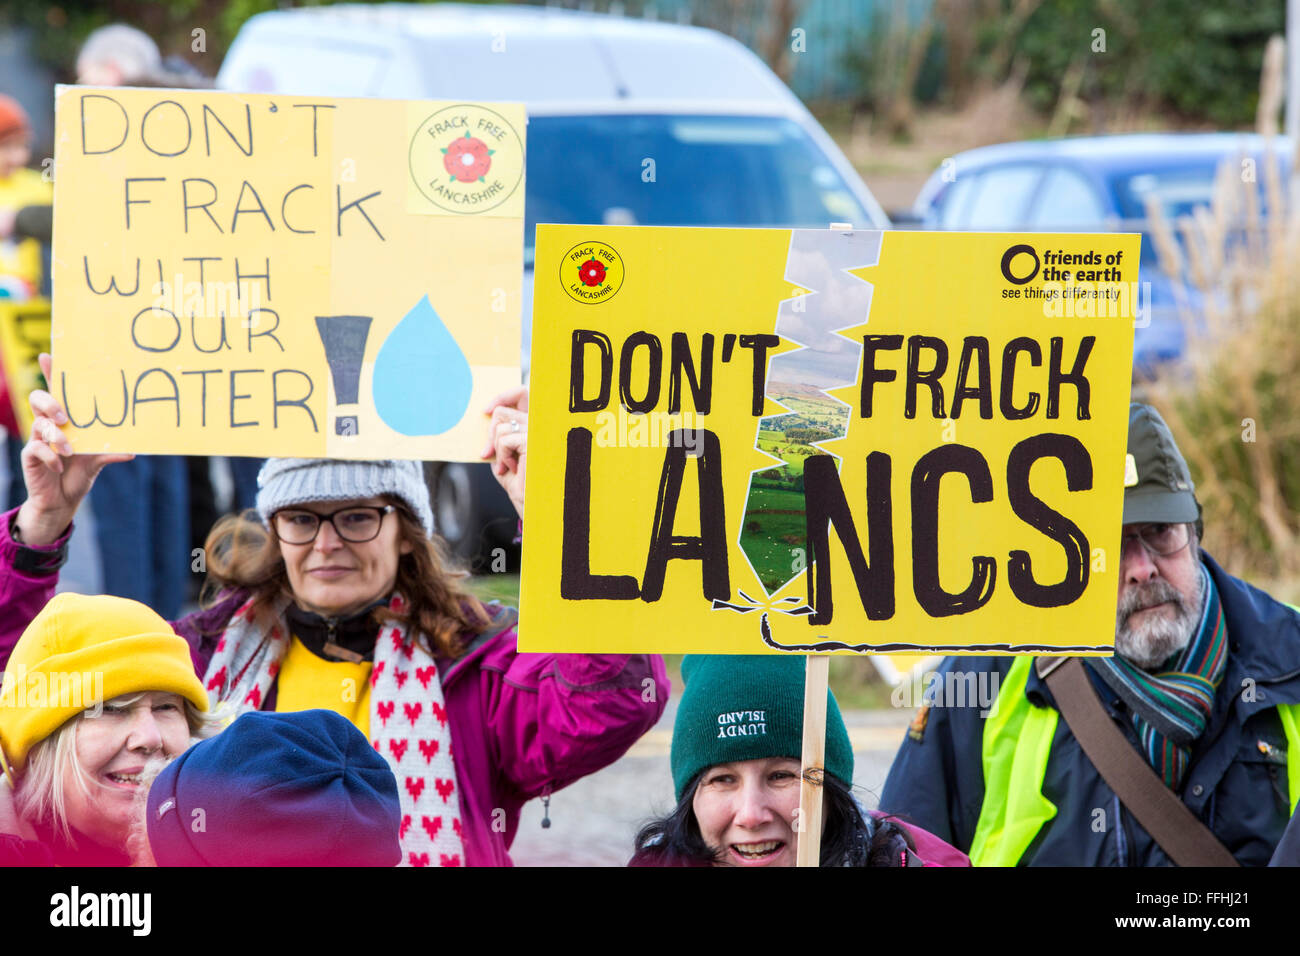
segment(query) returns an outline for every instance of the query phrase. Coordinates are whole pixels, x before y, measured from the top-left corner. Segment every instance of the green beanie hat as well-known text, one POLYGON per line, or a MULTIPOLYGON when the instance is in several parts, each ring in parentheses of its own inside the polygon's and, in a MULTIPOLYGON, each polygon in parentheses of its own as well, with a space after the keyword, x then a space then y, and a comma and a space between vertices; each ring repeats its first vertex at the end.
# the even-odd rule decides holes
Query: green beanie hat
MULTIPOLYGON (((677 712, 671 746, 671 764, 677 799, 680 803, 691 780, 701 771, 718 764, 776 757, 802 757, 805 662, 804 656, 769 656, 687 655, 681 664, 685 686, 677 712)), ((835 697, 828 692, 825 751, 826 771, 848 786, 852 783, 854 764, 852 748, 835 697)))

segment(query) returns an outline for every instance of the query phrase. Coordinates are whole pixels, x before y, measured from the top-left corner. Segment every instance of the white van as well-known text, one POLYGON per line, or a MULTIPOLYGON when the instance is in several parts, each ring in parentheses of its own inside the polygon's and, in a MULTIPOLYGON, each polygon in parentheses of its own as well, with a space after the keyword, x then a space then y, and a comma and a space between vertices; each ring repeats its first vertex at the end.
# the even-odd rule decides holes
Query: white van
MULTIPOLYGON (((523 364, 528 365, 534 227, 537 222, 664 225, 823 228, 836 221, 860 228, 889 228, 888 218, 851 165, 800 101, 757 57, 737 41, 708 29, 540 7, 440 4, 345 5, 270 12, 254 16, 240 30, 217 76, 217 87, 242 92, 524 102, 530 119, 527 131, 523 364)), ((483 556, 514 534, 513 512, 487 467, 440 463, 429 470, 438 529, 462 557, 483 556)))

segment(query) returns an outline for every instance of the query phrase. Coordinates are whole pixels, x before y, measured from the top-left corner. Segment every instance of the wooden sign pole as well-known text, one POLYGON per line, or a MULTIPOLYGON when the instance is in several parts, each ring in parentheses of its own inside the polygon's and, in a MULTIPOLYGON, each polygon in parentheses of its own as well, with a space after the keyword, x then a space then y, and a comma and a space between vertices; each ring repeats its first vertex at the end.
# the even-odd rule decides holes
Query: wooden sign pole
POLYGON ((802 867, 818 867, 820 860, 820 838, 822 830, 822 778, 825 762, 825 733, 828 691, 829 655, 807 655, 806 667, 800 801, 797 828, 799 835, 795 865, 802 867))
MULTIPOLYGON (((806 655, 806 666, 800 800, 798 824, 799 841, 797 846, 796 865, 800 867, 817 867, 820 863, 820 838, 822 830, 822 780, 825 762, 825 732, 828 691, 829 655, 806 655)), ((851 231, 853 227, 848 223, 830 223, 829 228, 835 231, 851 231)))

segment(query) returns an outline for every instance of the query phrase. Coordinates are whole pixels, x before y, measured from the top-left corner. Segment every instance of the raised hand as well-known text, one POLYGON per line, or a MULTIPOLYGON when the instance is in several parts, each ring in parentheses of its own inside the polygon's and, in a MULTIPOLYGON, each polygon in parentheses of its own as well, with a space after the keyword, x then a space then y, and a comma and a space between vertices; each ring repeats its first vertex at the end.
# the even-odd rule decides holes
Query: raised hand
MULTIPOLYGON (((29 401, 34 417, 31 436, 22 453, 22 472, 28 495, 18 513, 17 526, 22 542, 31 545, 47 545, 53 543, 68 526, 99 472, 106 464, 129 460, 135 456, 128 454, 74 454, 70 443, 60 428, 69 422, 66 411, 54 396, 43 390, 31 392, 29 401)), ((38 359, 47 382, 53 382, 51 357, 43 352, 38 359)))
POLYGON ((507 493, 521 518, 523 514, 527 433, 528 389, 520 387, 497 395, 484 412, 490 416, 488 442, 480 457, 492 461, 494 475, 507 493))

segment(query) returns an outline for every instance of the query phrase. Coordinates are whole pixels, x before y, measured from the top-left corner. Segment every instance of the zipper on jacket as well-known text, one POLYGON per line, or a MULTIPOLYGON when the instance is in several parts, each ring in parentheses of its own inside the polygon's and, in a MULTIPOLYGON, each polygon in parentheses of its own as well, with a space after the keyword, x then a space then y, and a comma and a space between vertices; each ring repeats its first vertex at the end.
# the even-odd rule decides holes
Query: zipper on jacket
POLYGON ((545 829, 551 827, 551 821, 549 817, 549 806, 552 789, 549 783, 543 789, 541 796, 543 808, 543 818, 541 822, 541 827, 545 829))
POLYGON ((327 625, 327 634, 321 650, 330 657, 339 660, 352 661, 356 662, 364 659, 359 655, 343 647, 336 642, 338 618, 328 618, 324 621, 327 625))
POLYGON ((1131 867, 1136 864, 1130 852, 1131 840, 1127 832, 1125 819, 1123 813, 1123 807, 1117 795, 1113 799, 1112 809, 1115 823, 1114 830, 1116 841, 1116 855, 1120 866, 1131 867))

